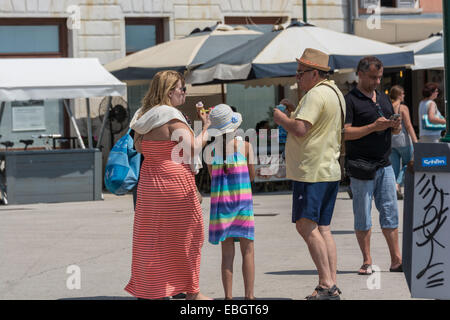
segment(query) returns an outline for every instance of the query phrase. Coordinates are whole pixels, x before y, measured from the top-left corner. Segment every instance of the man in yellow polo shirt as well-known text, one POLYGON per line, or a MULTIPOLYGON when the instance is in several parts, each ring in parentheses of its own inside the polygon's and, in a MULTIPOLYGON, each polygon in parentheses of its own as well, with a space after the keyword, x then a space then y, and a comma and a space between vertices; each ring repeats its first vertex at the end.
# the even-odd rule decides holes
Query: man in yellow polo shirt
POLYGON ((296 229, 308 245, 309 251, 319 273, 319 283, 313 293, 305 298, 313 300, 339 300, 341 292, 336 285, 337 254, 335 242, 331 233, 330 225, 338 190, 341 173, 339 161, 343 121, 345 117, 345 100, 342 94, 333 81, 328 80, 328 73, 331 69, 328 65, 329 56, 318 50, 307 48, 301 58, 297 60, 297 82, 300 89, 306 92, 295 111, 288 117, 279 110, 274 109, 274 121, 285 128, 288 133, 286 148, 287 177, 293 180, 293 199, 292 222, 296 224, 296 229))

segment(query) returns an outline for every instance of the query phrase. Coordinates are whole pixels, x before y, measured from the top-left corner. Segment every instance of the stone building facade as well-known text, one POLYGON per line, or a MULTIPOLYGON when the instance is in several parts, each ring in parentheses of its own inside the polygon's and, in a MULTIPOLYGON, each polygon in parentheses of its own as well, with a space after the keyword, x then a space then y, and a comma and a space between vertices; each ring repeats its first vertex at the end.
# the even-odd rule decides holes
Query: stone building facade
MULTIPOLYGON (((202 28, 214 25, 218 21, 224 22, 227 17, 282 17, 285 22, 292 18, 302 19, 303 11, 302 6, 303 0, 130 0, 0 0, 0 18, 20 19, 41 18, 59 18, 68 20, 68 57, 98 57, 103 64, 125 56, 125 30, 126 18, 148 18, 161 19, 163 24, 163 37, 164 41, 170 40, 188 35, 194 28, 202 28)), ((307 3, 309 22, 320 26, 346 32, 346 19, 348 15, 348 1, 340 0, 331 0, 315 1, 309 0, 307 3)))

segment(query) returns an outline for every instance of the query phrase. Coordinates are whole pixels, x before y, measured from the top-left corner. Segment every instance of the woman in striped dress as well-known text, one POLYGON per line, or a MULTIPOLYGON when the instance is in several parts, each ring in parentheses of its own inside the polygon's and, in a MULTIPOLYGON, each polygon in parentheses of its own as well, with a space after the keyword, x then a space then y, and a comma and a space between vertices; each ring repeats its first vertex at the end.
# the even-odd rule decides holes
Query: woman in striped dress
POLYGON ((216 140, 212 147, 212 164, 208 166, 211 179, 211 202, 209 232, 209 242, 213 244, 222 244, 222 280, 226 299, 232 299, 233 262, 235 253, 234 243, 239 241, 242 255, 245 299, 254 299, 254 222, 251 183, 255 176, 252 145, 234 136, 242 120, 240 113, 234 113, 228 105, 222 104, 215 107, 210 113, 210 129, 214 129, 212 135, 216 136, 216 140))
MULTIPOLYGON (((184 103, 186 89, 182 75, 174 71, 164 71, 155 75, 148 92, 143 100, 143 106, 136 113, 131 122, 131 127, 135 132, 135 145, 137 150, 144 155, 144 161, 141 168, 138 186, 133 235, 131 278, 125 290, 134 296, 143 299, 160 299, 186 292, 186 299, 208 299, 199 292, 199 278, 201 251, 204 237, 202 211, 197 197, 193 169, 185 162, 181 162, 174 150, 179 144, 180 139, 190 148, 201 147, 208 124, 206 113, 199 110, 199 115, 204 125, 202 134, 195 138, 183 115, 176 107, 184 103)), ((183 156, 182 149, 177 155, 183 156)))

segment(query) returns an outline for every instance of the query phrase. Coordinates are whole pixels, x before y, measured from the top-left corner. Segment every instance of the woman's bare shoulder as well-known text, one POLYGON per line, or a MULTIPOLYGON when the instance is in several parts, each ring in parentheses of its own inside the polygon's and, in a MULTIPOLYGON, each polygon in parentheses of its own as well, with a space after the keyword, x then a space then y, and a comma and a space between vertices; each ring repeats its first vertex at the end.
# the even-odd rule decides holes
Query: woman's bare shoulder
POLYGON ((400 111, 407 112, 409 112, 409 107, 407 105, 403 104, 401 104, 400 107, 400 111))

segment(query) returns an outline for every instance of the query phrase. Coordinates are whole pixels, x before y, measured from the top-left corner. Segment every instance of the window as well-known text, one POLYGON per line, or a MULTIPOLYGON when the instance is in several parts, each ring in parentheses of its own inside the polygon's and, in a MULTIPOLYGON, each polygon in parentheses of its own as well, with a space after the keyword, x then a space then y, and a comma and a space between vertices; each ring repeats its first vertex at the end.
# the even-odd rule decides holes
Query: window
MULTIPOLYGON (((55 58, 68 57, 68 33, 66 19, 52 18, 1 18, 0 23, 0 58, 55 58)), ((62 107, 62 100, 46 100, 44 101, 19 101, 7 103, 1 118, 0 133, 4 141, 8 140, 14 143, 14 147, 19 149, 25 147, 20 143, 20 139, 31 139, 33 135, 58 133, 66 136, 70 136, 70 122, 62 107)), ((45 141, 33 138, 34 142, 30 149, 44 147, 45 141)))
POLYGON ((258 31, 263 32, 271 32, 274 25, 284 23, 287 19, 287 17, 225 17, 225 24, 232 25, 232 26, 243 25, 249 29, 258 31))
POLYGON ((366 9, 373 6, 378 6, 380 0, 360 0, 359 3, 360 10, 361 9, 366 9))
POLYGON ((407 8, 412 9, 416 7, 416 4, 417 0, 360 0, 359 2, 360 14, 364 14, 368 11, 366 10, 371 7, 380 5, 382 9, 382 14, 383 12, 383 8, 395 8, 402 9, 407 8))
POLYGON ((150 47, 163 42, 164 40, 163 20, 156 18, 125 18, 125 22, 126 54, 128 55, 133 53, 150 47))
POLYGON ((386 7, 395 7, 395 0, 381 0, 381 6, 386 7))
POLYGON ((29 57, 68 57, 68 52, 67 28, 65 19, 26 19, 2 18, 0 21, 0 52, 0 58, 29 57))

